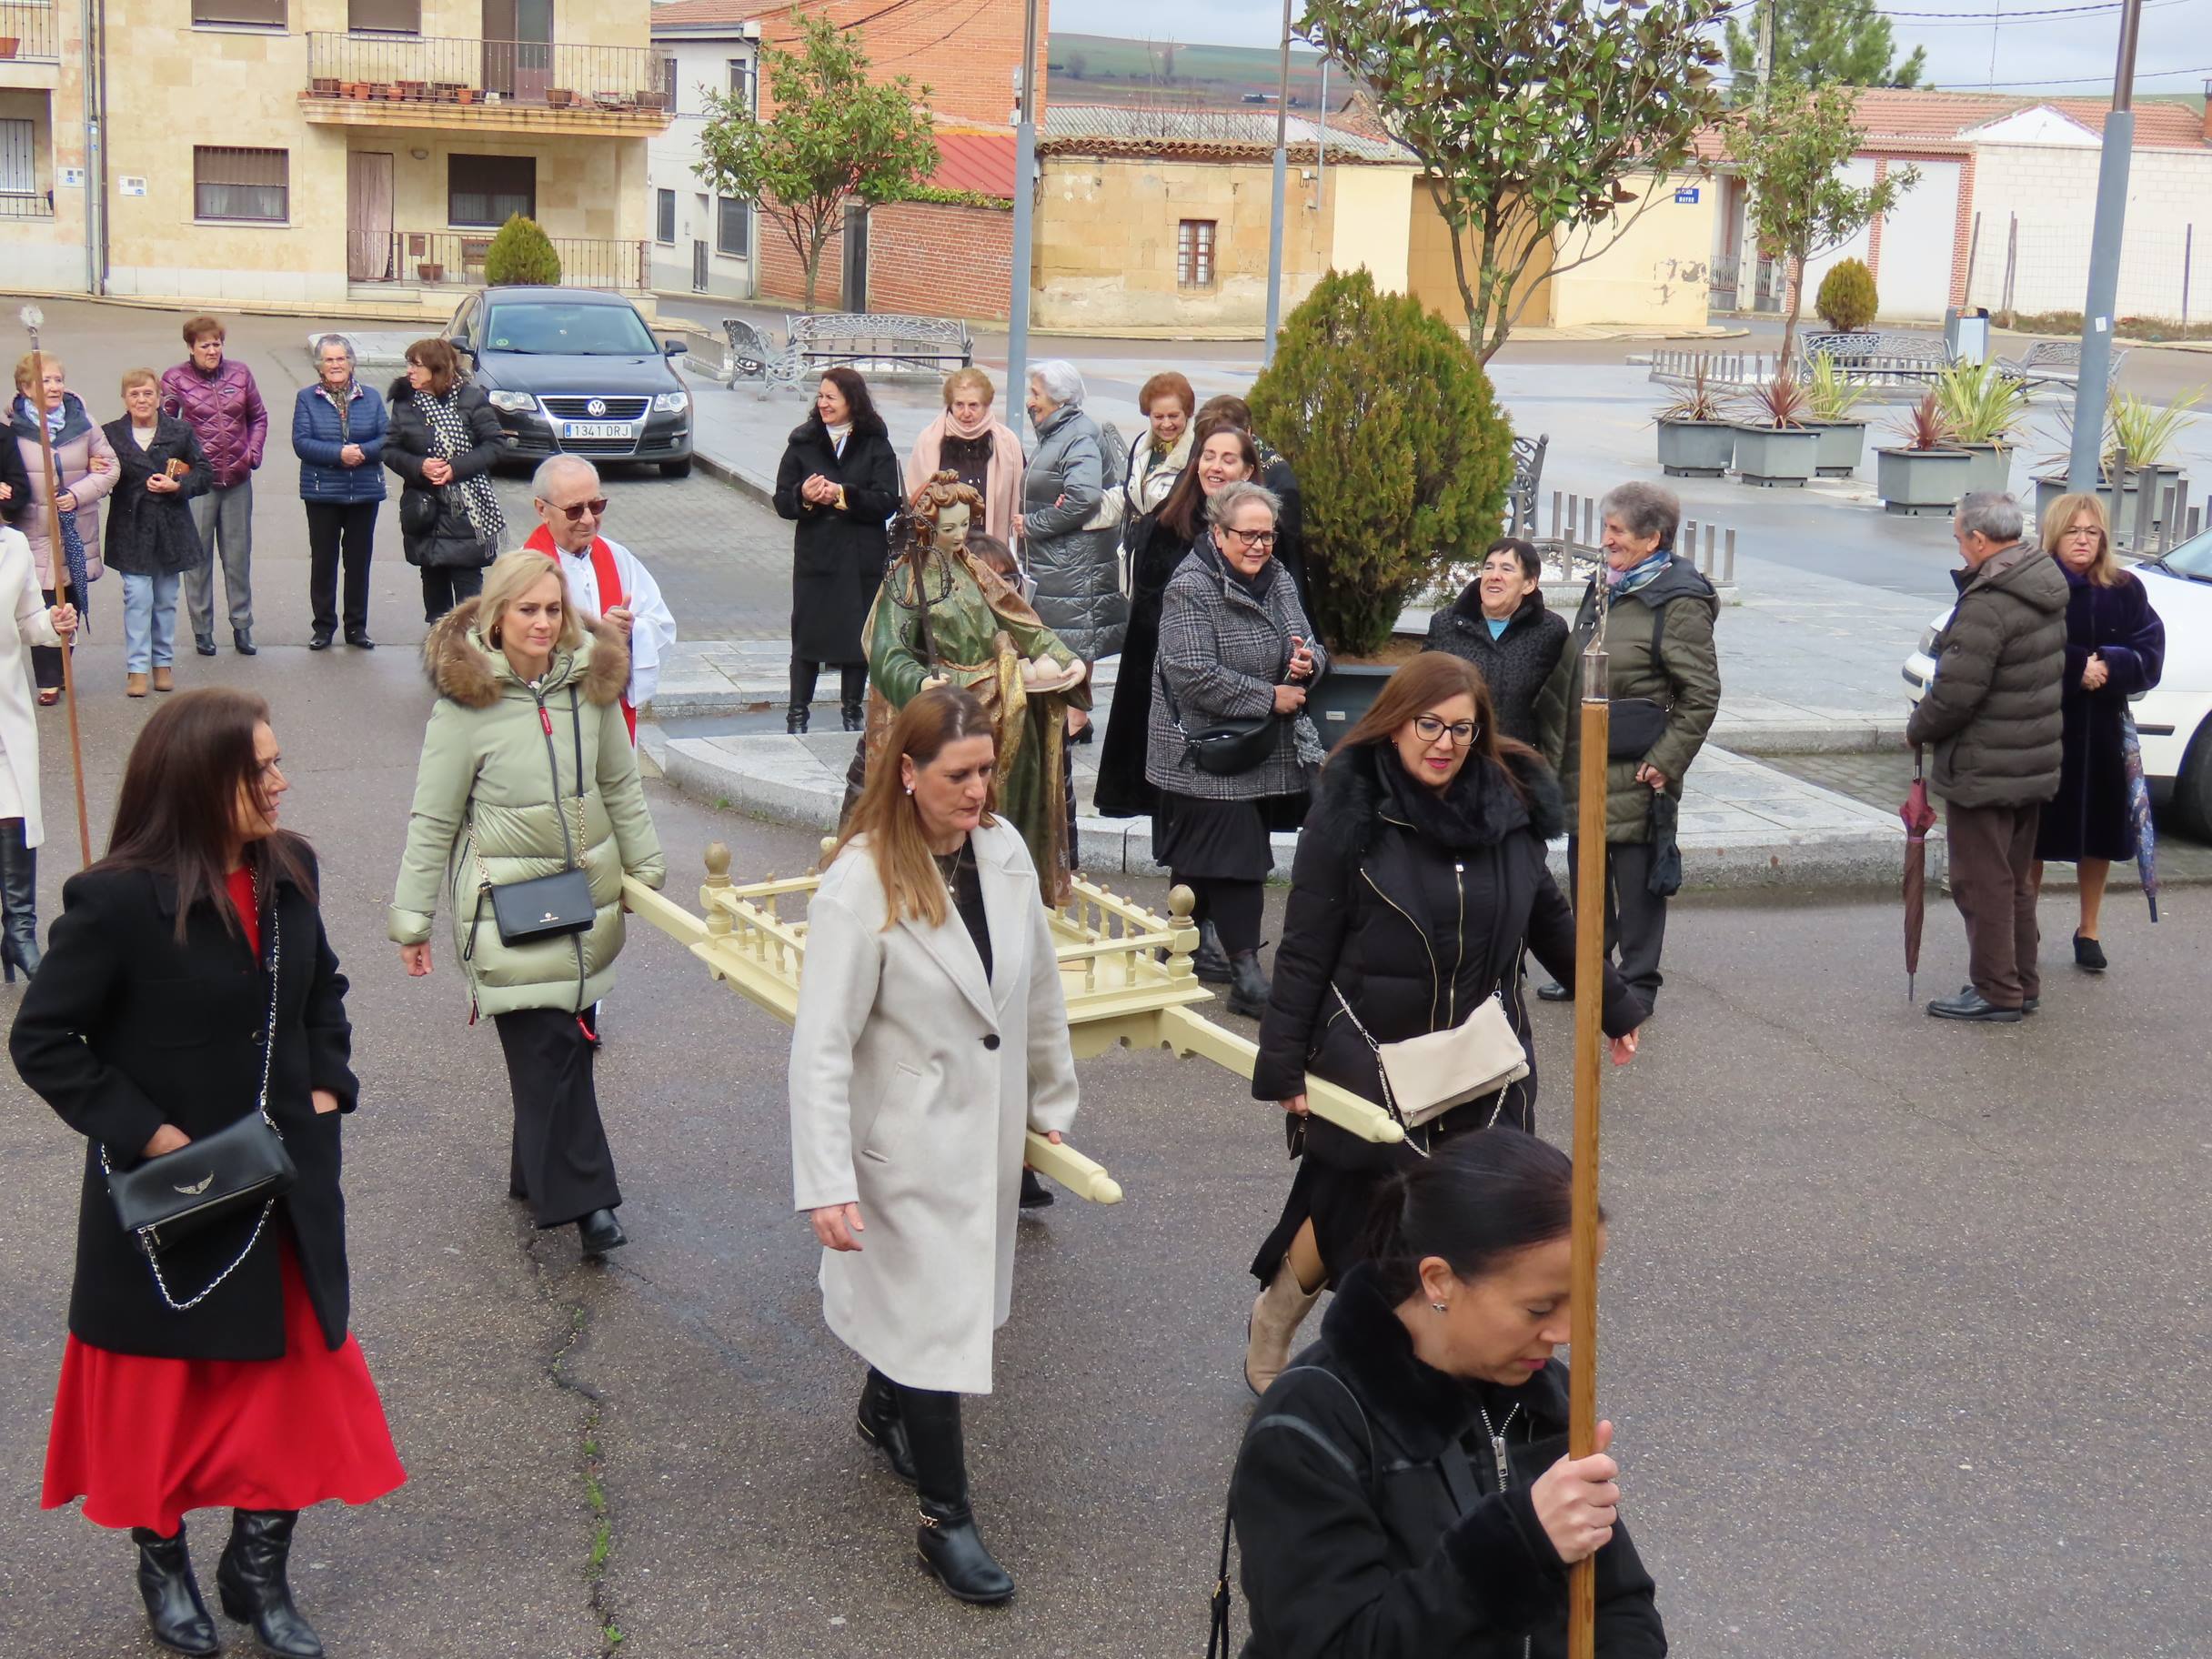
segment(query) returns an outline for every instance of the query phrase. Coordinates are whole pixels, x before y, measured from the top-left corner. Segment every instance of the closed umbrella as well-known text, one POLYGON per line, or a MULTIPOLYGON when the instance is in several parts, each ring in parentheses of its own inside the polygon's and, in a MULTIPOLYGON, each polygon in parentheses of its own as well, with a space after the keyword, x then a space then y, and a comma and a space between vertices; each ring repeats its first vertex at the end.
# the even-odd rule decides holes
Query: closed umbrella
POLYGON ((2137 730, 2131 709, 2123 713, 2123 755, 2128 798, 2128 814, 2138 841, 2137 862, 2143 889, 2148 906, 2151 923, 2158 922, 2158 886, 2155 833, 2137 730))
POLYGON ((1936 820, 1923 771, 1922 750, 1915 746, 1915 777, 1899 813, 1907 835, 1902 889, 1905 910, 1905 952, 1908 980, 1908 1000, 1916 1000, 1915 981, 1925 919, 1926 838, 1936 820))

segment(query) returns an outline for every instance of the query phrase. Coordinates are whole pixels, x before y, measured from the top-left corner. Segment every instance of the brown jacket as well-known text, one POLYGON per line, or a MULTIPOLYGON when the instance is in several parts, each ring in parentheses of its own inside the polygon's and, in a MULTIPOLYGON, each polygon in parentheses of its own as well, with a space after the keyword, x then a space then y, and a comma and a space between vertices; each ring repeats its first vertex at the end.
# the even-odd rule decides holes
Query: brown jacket
POLYGON ((2062 700, 2068 588, 2059 564, 2024 540, 2001 550, 1976 569, 1954 572, 1961 597, 1936 643, 1936 670, 1907 727, 1907 741, 1936 748, 1931 783, 1939 795, 1959 807, 2021 806, 2050 800, 2058 790, 2062 759, 2062 700))

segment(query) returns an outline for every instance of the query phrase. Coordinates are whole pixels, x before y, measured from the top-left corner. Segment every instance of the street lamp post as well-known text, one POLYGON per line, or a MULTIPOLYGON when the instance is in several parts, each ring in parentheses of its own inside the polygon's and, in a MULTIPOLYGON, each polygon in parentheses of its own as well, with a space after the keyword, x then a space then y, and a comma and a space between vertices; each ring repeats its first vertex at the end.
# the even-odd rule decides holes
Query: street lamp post
POLYGON ((2104 124, 2098 186, 2094 219, 2067 486, 2074 492, 2096 491, 2101 481, 2102 448, 2110 369, 2112 328, 2134 134, 2132 98, 2141 0, 2124 0, 2112 106, 2104 124))
POLYGON ((1036 136, 1033 88, 1037 53, 1038 0, 1026 0, 1021 66, 1020 70, 1011 256, 1010 276, 1008 368, 1006 422, 1019 437, 1026 417, 1027 352, 1031 276, 1036 136))
POLYGON ((1287 112, 1290 81, 1290 54, 1292 21, 1292 0, 1283 0, 1276 141, 1273 155, 1272 197, 1263 366, 1272 364, 1281 316, 1287 167, 1287 112))

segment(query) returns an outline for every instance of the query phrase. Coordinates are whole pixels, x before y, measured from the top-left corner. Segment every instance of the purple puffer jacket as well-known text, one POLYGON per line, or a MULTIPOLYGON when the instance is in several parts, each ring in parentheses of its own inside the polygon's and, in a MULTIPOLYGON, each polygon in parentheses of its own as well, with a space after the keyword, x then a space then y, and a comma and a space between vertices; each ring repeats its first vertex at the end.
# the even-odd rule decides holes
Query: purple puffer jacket
POLYGON ((203 373, 190 361, 171 367, 162 377, 163 410, 184 418, 193 428, 212 468, 214 487, 226 489, 246 480, 262 463, 269 417, 249 368, 226 356, 213 376, 203 373))

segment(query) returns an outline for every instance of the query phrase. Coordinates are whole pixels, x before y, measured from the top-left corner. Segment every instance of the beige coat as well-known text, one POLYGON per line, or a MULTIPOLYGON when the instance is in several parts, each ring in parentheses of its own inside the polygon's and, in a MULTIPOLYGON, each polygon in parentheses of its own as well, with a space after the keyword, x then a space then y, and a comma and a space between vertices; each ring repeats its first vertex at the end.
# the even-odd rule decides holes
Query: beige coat
POLYGON ((824 1252, 820 1273, 826 1322, 840 1339, 887 1376, 913 1388, 982 1394, 991 1392, 992 1332, 1009 1319, 1024 1130, 1066 1131, 1075 1116, 1078 1092, 1060 974, 1033 866, 1021 836, 1003 820, 972 836, 995 962, 990 982, 956 911, 935 930, 910 919, 886 930, 887 900, 872 857, 857 842, 824 874, 813 902, 789 1073, 796 1204, 802 1211, 858 1201, 864 1230, 860 1252, 824 1252))
POLYGON ((0 818, 22 816, 26 844, 35 849, 43 843, 39 743, 27 646, 59 646, 26 538, 16 529, 0 525, 0 761, 5 763, 5 777, 0 777, 0 818))

